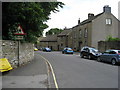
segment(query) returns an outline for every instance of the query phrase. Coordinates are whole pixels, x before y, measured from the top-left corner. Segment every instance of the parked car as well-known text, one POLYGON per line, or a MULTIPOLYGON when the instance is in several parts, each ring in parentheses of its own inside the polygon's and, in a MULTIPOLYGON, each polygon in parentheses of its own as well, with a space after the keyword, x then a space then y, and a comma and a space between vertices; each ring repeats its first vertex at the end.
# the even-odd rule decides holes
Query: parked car
POLYGON ((82 48, 80 52, 81 59, 82 58, 87 57, 89 59, 97 59, 98 56, 102 54, 96 49, 91 47, 86 46, 82 48))
POLYGON ((42 49, 44 50, 42 51, 51 52, 51 49, 47 47, 42 49))
POLYGON ((70 48, 67 47, 63 49, 62 52, 64 54, 73 54, 74 51, 70 48))
POLYGON ((34 51, 38 51, 39 50, 35 47, 34 46, 34 51))
POLYGON ((103 54, 99 56, 97 60, 98 61, 110 62, 111 63, 114 65, 118 63, 120 63, 120 50, 107 50, 103 53, 101 53, 103 54))

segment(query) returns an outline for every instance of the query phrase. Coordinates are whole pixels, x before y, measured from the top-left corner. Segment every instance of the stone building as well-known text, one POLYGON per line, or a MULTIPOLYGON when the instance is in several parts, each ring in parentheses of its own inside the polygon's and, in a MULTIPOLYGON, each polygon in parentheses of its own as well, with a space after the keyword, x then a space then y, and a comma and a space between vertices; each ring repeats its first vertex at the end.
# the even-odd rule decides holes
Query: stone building
POLYGON ((50 49, 52 50, 56 50, 54 51, 58 50, 57 45, 57 35, 48 35, 47 37, 43 37, 40 41, 39 47, 41 48, 46 47, 52 48, 50 49))
POLYGON ((63 30, 60 34, 59 33, 57 37, 59 38, 57 40, 58 44, 58 50, 61 50, 66 47, 71 47, 71 49, 73 45, 72 40, 72 29, 69 29, 65 28, 64 31, 63 30))
POLYGON ((111 7, 107 6, 104 6, 103 8, 103 12, 97 15, 95 15, 91 13, 88 14, 88 19, 87 19, 83 21, 81 23, 79 19, 78 23, 79 24, 71 29, 73 29, 73 33, 72 31, 73 35, 74 33, 73 38, 74 36, 73 41, 75 41, 73 46, 76 50, 77 51, 81 49, 81 47, 85 46, 89 46, 93 47, 98 48, 98 42, 100 41, 107 40, 105 39, 109 36, 116 37, 120 38, 120 29, 119 31, 120 22, 111 12, 111 7))
POLYGON ((98 49, 98 43, 99 41, 103 41, 107 39, 108 36, 111 36, 115 38, 120 38, 120 22, 111 12, 111 7, 110 7, 107 5, 103 7, 103 12, 96 15, 92 14, 94 13, 89 13, 87 19, 81 22, 80 23, 80 18, 78 21, 78 25, 75 26, 71 28, 67 29, 67 28, 59 34, 57 36, 51 35, 53 36, 47 36, 44 41, 44 38, 41 42, 40 40, 41 43, 41 46, 55 48, 55 50, 61 50, 65 47, 70 47, 75 51, 79 51, 83 46, 87 46, 94 47, 98 49), (51 39, 49 38, 52 37, 51 39))

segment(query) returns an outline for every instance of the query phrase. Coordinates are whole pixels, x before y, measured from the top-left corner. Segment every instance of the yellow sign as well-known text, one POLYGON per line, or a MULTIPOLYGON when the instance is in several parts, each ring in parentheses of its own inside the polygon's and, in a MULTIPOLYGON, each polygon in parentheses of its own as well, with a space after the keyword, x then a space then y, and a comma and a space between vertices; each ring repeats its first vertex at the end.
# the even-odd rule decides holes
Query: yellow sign
POLYGON ((0 61, 0 72, 3 72, 8 71, 14 69, 12 67, 6 58, 1 58, 0 61))

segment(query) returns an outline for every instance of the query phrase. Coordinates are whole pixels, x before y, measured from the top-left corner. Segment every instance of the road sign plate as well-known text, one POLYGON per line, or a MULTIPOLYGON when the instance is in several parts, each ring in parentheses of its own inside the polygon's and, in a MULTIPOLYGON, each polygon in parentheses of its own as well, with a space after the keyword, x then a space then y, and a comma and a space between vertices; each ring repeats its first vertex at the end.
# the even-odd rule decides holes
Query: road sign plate
POLYGON ((18 40, 22 40, 23 38, 23 36, 16 36, 17 41, 18 40))

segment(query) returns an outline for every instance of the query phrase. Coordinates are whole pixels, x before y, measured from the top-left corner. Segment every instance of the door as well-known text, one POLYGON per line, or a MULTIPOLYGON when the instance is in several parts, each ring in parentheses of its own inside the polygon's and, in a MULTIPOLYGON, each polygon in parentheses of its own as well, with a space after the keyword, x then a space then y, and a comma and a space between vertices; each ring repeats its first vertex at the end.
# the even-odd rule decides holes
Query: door
POLYGON ((60 49, 59 44, 58 46, 58 52, 60 49))
POLYGON ((79 51, 81 50, 82 42, 80 42, 78 43, 79 47, 78 50, 79 48, 78 52, 79 51))

